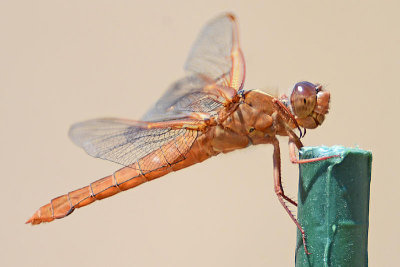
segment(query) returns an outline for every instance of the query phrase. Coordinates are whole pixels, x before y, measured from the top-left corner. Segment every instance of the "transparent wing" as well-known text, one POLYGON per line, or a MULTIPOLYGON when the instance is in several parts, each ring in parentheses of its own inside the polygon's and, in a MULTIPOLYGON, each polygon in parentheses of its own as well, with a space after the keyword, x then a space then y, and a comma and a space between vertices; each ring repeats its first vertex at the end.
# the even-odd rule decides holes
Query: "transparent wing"
POLYGON ((197 39, 186 62, 185 67, 191 74, 175 82, 150 110, 141 119, 145 121, 163 121, 188 116, 195 112, 209 113, 210 116, 215 115, 220 108, 235 95, 236 91, 242 88, 244 79, 245 72, 244 59, 239 46, 236 18, 231 14, 226 14, 216 18, 208 23, 203 29, 197 39), (221 90, 224 91, 221 95, 221 90))
POLYGON ((239 46, 236 21, 233 15, 227 14, 215 19, 208 23, 200 34, 192 49, 185 66, 186 70, 192 73, 173 84, 160 100, 142 117, 146 122, 139 122, 117 119, 101 119, 91 120, 75 124, 71 128, 69 134, 74 143, 83 148, 89 155, 118 163, 122 165, 149 171, 164 166, 172 165, 183 159, 197 137, 198 131, 181 127, 172 127, 171 121, 178 121, 183 118, 192 118, 201 113, 206 113, 211 116, 216 114, 236 93, 236 91, 242 88, 245 74, 245 69, 243 56, 239 46))
POLYGON ((217 82, 238 90, 242 88, 245 76, 245 64, 243 55, 239 45, 237 23, 233 14, 225 14, 210 21, 202 30, 194 44, 185 65, 185 70, 204 75, 217 82))
POLYGON ((209 113, 211 117, 223 106, 226 100, 218 91, 218 86, 214 86, 198 75, 192 75, 179 80, 172 85, 157 102, 142 118, 143 121, 162 121, 189 116, 194 112, 209 113))
MULTIPOLYGON (((140 122, 118 119, 96 119, 74 124, 70 129, 69 135, 73 142, 84 149, 91 156, 107 160, 127 166, 138 166, 138 161, 151 153, 155 153, 158 157, 153 157, 153 161, 162 161, 167 165, 171 165, 183 159, 197 137, 197 131, 183 128, 181 129, 174 129, 170 127, 147 129, 148 124, 144 122, 140 122)), ((160 167, 159 162, 148 162, 142 166, 143 170, 150 171, 152 165, 160 167)))

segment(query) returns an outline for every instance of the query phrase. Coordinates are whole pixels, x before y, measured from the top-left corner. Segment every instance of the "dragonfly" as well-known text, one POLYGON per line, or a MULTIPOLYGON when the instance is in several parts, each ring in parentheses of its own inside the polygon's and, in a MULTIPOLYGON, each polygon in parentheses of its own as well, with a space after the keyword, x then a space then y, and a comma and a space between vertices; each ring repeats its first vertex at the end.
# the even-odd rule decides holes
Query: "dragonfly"
POLYGON ((289 208, 289 204, 297 206, 296 202, 286 195, 282 186, 280 148, 277 136, 287 136, 291 162, 300 164, 325 159, 330 157, 298 160, 295 151, 303 146, 301 139, 307 129, 314 129, 322 124, 329 110, 330 94, 321 85, 303 81, 297 83, 289 96, 276 97, 259 90, 243 90, 245 75, 245 60, 239 43, 238 26, 237 20, 233 14, 227 13, 214 18, 202 29, 193 46, 184 67, 187 75, 174 83, 147 113, 139 120, 112 118, 95 119, 73 124, 69 131, 69 136, 75 144, 84 149, 89 155, 121 164, 123 167, 115 172, 84 187, 55 198, 37 210, 26 223, 34 225, 69 216, 74 210, 163 176, 171 172, 182 169, 222 153, 226 153, 252 145, 267 144, 273 145, 273 166, 274 188, 279 201, 302 234, 305 251, 308 253, 305 240, 305 232, 289 208), (294 133, 298 128, 299 134, 294 133))

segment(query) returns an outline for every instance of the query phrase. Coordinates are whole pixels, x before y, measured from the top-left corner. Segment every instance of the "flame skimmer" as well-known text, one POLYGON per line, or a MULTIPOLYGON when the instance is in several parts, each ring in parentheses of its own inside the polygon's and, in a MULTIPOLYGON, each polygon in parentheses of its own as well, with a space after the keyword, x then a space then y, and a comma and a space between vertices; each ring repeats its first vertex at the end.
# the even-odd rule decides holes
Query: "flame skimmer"
POLYGON ((245 91, 242 89, 245 77, 245 62, 239 43, 237 24, 235 17, 231 14, 224 14, 209 22, 203 29, 197 39, 185 64, 186 76, 173 84, 155 105, 138 121, 112 118, 96 119, 74 124, 69 131, 69 135, 73 142, 84 149, 89 155, 118 163, 124 166, 111 175, 98 180, 89 185, 53 199, 47 204, 41 207, 26 223, 37 224, 62 218, 70 214, 76 209, 165 175, 205 160, 216 155, 258 144, 271 144, 275 147, 273 155, 275 190, 280 202, 302 233, 304 242, 304 231, 285 203, 298 204, 285 195, 281 183, 281 169, 280 150, 277 135, 288 136, 292 163, 301 163, 324 159, 323 158, 300 161, 296 159, 295 149, 303 146, 300 140, 302 133, 300 127, 313 129, 322 124, 329 109, 330 94, 320 86, 307 82, 300 82, 296 84, 290 97, 276 98, 266 93, 256 90, 245 91), (300 137, 293 132, 297 127, 300 131, 300 137))

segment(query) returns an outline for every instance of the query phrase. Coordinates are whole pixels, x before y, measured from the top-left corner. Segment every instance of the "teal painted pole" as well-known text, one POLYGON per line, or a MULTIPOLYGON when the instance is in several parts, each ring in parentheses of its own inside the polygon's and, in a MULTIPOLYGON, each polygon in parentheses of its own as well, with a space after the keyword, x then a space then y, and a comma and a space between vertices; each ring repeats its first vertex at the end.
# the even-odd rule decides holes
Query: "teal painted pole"
POLYGON ((300 174, 298 200, 298 219, 306 234, 306 240, 308 251, 312 254, 306 255, 304 251, 302 239, 300 232, 297 233, 296 259, 296 267, 323 266, 336 266, 347 267, 368 266, 368 249, 369 204, 372 154, 370 152, 355 148, 335 147, 305 147, 300 150, 300 159, 306 159, 334 155, 341 156, 311 163, 300 164, 300 174))

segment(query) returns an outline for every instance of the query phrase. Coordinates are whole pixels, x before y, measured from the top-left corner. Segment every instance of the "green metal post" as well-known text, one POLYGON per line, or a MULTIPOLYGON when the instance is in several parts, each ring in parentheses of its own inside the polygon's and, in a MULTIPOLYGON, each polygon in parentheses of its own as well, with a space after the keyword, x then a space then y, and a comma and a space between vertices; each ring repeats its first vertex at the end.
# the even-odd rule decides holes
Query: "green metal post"
POLYGON ((301 235, 298 230, 296 252, 296 267, 323 266, 336 266, 347 267, 368 266, 368 249, 369 202, 372 156, 371 152, 355 148, 335 147, 305 147, 300 150, 300 159, 316 158, 331 155, 341 155, 337 157, 311 163, 300 164, 300 174, 298 200, 298 219, 306 234, 306 243, 310 255, 305 255, 301 235))

